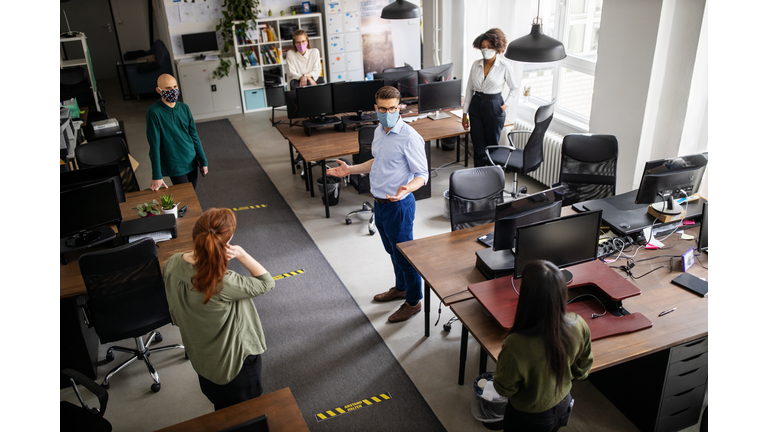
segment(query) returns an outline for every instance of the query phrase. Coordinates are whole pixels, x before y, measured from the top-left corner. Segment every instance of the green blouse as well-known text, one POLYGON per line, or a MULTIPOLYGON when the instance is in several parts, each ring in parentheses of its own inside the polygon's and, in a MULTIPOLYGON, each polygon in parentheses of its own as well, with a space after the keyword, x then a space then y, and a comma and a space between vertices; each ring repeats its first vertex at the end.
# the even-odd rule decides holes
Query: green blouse
POLYGON ((242 275, 228 270, 224 277, 223 285, 218 293, 213 295, 207 304, 203 304, 204 294, 192 290, 191 279, 196 272, 195 266, 183 260, 181 252, 171 257, 163 267, 166 293, 172 320, 179 328, 185 349, 194 369, 198 374, 215 383, 221 385, 228 383, 238 375, 246 356, 262 354, 266 349, 264 334, 258 314, 252 298, 270 291, 276 284, 269 273, 256 277, 242 275))
POLYGON ((498 360, 493 380, 494 387, 499 394, 506 397, 516 410, 531 413, 540 413, 557 405, 571 389, 573 379, 586 379, 593 363, 590 329, 584 320, 576 314, 568 313, 567 318, 574 326, 575 343, 572 352, 568 353, 569 368, 565 371, 560 392, 555 393, 556 381, 547 364, 543 336, 529 336, 518 333, 511 333, 504 341, 498 360))

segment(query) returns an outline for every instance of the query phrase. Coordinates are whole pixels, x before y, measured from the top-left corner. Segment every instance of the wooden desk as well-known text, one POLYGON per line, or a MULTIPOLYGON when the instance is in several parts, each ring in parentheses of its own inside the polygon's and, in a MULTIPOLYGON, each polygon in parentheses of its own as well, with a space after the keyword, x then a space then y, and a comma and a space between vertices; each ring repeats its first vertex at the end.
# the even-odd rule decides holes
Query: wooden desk
MULTIPOLYGON (((69 264, 60 266, 60 368, 72 368, 95 380, 99 341, 94 329, 85 326, 81 308, 76 303, 77 296, 87 293, 79 268, 79 255, 86 253, 106 249, 102 244, 70 254, 69 264)), ((197 220, 203 213, 191 183, 187 183, 155 191, 140 191, 126 194, 126 202, 120 204, 123 220, 138 219, 138 212, 130 209, 135 206, 155 199, 159 200, 163 194, 172 194, 176 201, 188 207, 188 211, 183 218, 177 218, 177 238, 159 243, 158 255, 161 267, 173 254, 192 250, 192 231, 197 220)), ((61 379, 61 388, 69 385, 68 381, 61 379)))
POLYGON ((168 427, 159 430, 158 432, 216 432, 266 414, 270 432, 294 432, 309 431, 290 389, 286 388, 277 391, 265 394, 259 397, 168 427))
MULTIPOLYGON (((124 220, 131 220, 139 218, 137 211, 131 209, 137 205, 157 199, 159 202, 163 194, 172 194, 174 199, 183 206, 187 206, 188 210, 183 218, 177 218, 177 238, 159 243, 158 256, 161 266, 174 254, 191 250, 192 246, 192 231, 197 220, 203 213, 191 183, 171 186, 167 189, 163 189, 156 191, 145 190, 126 194, 126 201, 120 204, 121 213, 124 220)), ((73 253, 68 265, 60 265, 60 299, 87 293, 79 268, 78 253, 73 253)), ((79 255, 99 249, 85 248, 79 255)))
MULTIPOLYGON (((307 136, 302 127, 290 127, 286 122, 277 126, 278 130, 289 143, 292 171, 295 175, 295 159, 293 153, 293 148, 302 156, 305 174, 305 185, 311 196, 315 197, 310 162, 320 162, 322 174, 321 178, 325 178, 325 160, 334 159, 344 156, 358 153, 357 131, 337 132, 333 127, 326 127, 314 129, 311 136, 307 136)), ((434 120, 425 118, 409 123, 424 139, 428 163, 431 163, 430 141, 457 136, 465 136, 465 167, 468 166, 468 136, 469 132, 464 130, 458 117, 451 115, 448 119, 434 120)), ((431 196, 431 180, 414 194, 417 199, 431 196)), ((325 202, 326 219, 330 217, 328 204, 325 202)), ((460 146, 457 146, 457 163, 460 159, 460 146)), ((509 121, 505 127, 514 125, 509 121)))

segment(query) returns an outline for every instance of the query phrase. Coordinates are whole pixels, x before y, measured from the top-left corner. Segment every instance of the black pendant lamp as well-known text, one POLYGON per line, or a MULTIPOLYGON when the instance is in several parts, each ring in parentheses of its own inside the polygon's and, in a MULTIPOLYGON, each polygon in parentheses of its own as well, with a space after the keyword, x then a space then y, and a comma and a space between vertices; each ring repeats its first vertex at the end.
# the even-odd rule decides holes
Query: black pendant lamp
POLYGON ((516 61, 525 62, 551 62, 561 60, 567 57, 563 43, 542 33, 542 21, 537 10, 537 16, 532 24, 532 28, 530 34, 511 41, 508 45, 505 53, 505 57, 516 61))
POLYGON ((381 16, 382 19, 386 19, 395 20, 419 18, 421 15, 419 6, 404 0, 396 0, 395 2, 388 5, 382 9, 381 16))

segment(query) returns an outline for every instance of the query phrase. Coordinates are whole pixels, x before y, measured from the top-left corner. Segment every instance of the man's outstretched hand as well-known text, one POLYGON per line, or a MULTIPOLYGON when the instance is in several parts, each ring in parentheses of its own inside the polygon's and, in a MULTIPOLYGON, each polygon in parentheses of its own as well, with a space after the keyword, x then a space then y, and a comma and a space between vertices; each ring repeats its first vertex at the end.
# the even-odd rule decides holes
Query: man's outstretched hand
POLYGON ((348 165, 343 161, 337 159, 336 161, 339 165, 338 167, 330 168, 326 169, 326 174, 337 177, 345 177, 350 175, 350 169, 348 165))
POLYGON ((395 195, 394 196, 387 194, 385 198, 392 202, 401 200, 404 197, 409 193, 409 189, 405 185, 401 185, 398 189, 395 195))

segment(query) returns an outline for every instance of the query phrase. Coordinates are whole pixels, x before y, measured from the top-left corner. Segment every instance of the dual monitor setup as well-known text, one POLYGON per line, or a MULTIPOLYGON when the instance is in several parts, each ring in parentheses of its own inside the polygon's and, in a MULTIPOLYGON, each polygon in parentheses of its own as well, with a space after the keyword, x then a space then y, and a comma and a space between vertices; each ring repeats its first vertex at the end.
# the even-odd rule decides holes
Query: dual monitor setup
MULTIPOLYGON (((388 72, 373 75, 374 80, 329 83, 295 88, 297 109, 293 117, 311 118, 303 125, 312 127, 337 124, 341 121, 331 115, 346 113, 356 113, 356 115, 345 116, 341 119, 353 122, 376 121, 376 114, 364 114, 373 111, 376 93, 381 87, 389 85, 399 89, 403 98, 414 96, 418 96, 419 113, 428 113, 461 106, 461 88, 462 80, 449 79, 452 69, 452 64, 415 71, 388 72)), ((430 118, 436 119, 447 117, 437 115, 430 118)))
MULTIPOLYGON (((542 259, 550 261, 561 268, 596 259, 604 214, 602 209, 583 209, 581 213, 560 217, 564 193, 563 185, 498 205, 495 210, 494 232, 479 238, 479 242, 493 247, 476 252, 476 267, 488 280, 510 275, 520 279, 525 265, 534 260, 542 259)), ((676 200, 688 197, 698 192, 707 163, 708 153, 647 161, 640 185, 635 198, 635 204, 652 204, 664 214, 680 214, 683 210, 676 200)), ((707 250, 707 219, 705 202, 699 239, 699 250, 707 250)), ((648 212, 647 207, 639 206, 637 211, 648 212)), ((564 270, 566 280, 570 281, 569 272, 564 270)))

